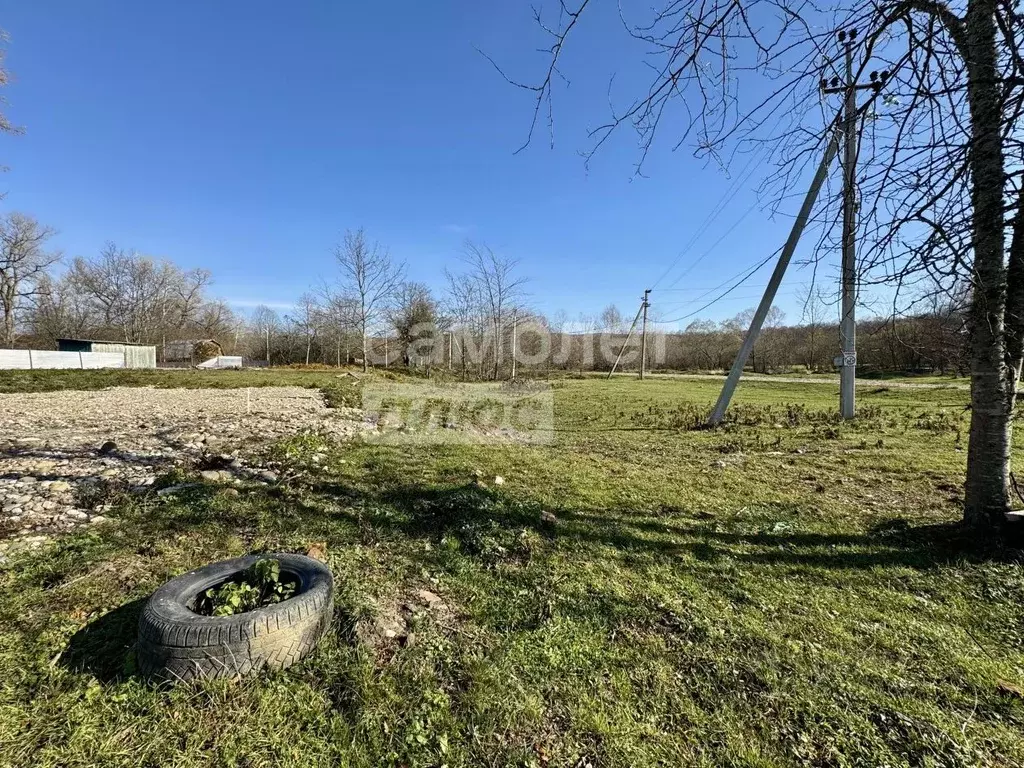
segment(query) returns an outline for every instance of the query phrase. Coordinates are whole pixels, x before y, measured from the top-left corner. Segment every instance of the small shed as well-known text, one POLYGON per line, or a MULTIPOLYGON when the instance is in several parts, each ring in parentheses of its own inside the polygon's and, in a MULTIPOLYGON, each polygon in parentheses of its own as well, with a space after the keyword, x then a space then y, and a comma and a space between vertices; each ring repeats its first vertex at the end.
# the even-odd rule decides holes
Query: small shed
POLYGON ((66 352, 77 352, 114 353, 123 355, 126 368, 156 368, 156 346, 116 341, 80 339, 57 339, 58 350, 66 352))

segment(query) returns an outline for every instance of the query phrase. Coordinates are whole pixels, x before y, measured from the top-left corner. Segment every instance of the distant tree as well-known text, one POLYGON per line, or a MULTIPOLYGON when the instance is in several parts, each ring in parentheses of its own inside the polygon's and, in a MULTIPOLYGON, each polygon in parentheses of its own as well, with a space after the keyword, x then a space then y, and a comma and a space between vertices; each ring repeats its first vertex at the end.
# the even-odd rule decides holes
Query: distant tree
POLYGON ((91 309, 93 325, 100 333, 117 333, 125 342, 138 343, 146 341, 165 344, 169 336, 194 334, 201 310, 203 314, 202 326, 212 327, 211 318, 227 316, 225 306, 214 310, 206 306, 205 290, 210 280, 210 273, 201 269, 184 271, 170 261, 155 259, 132 250, 123 250, 111 242, 107 244, 96 259, 89 260, 79 257, 74 260, 67 276, 69 287, 78 293, 91 309))
POLYGON ((477 282, 469 274, 454 274, 446 269, 445 274, 447 284, 444 305, 452 326, 452 332, 459 331, 459 352, 463 377, 467 378, 469 361, 467 351, 468 339, 477 337, 482 316, 481 311, 481 298, 479 294, 477 282))
POLYGON ((271 353, 272 337, 280 329, 281 319, 277 312, 265 305, 259 305, 253 309, 250 318, 250 324, 252 328, 258 335, 261 342, 262 355, 269 366, 271 360, 271 353))
POLYGON ((322 324, 325 337, 324 350, 325 363, 328 352, 327 341, 333 343, 335 362, 339 367, 342 363, 342 348, 345 348, 344 362, 349 363, 351 342, 360 330, 360 306, 355 298, 338 292, 327 285, 321 292, 322 324))
POLYGON ((694 351, 696 367, 709 370, 718 367, 719 357, 719 351, 722 345, 722 340, 718 325, 715 321, 696 319, 685 328, 685 335, 690 337, 692 347, 694 351))
POLYGON ((323 311, 317 296, 311 292, 307 292, 300 297, 295 306, 293 312, 288 315, 288 319, 305 343, 305 364, 309 366, 313 344, 320 330, 323 318, 323 311))
POLYGON ((475 283, 494 339, 494 355, 492 377, 497 380, 502 359, 502 346, 503 336, 508 320, 523 296, 526 278, 517 275, 518 261, 495 253, 489 246, 467 240, 464 246, 463 257, 469 268, 468 273, 475 283))
POLYGON ((357 306, 357 321, 362 338, 362 350, 363 370, 368 371, 367 338, 369 329, 380 321, 388 303, 392 299, 403 282, 406 265, 393 261, 388 250, 376 242, 368 242, 365 231, 361 229, 346 232, 343 241, 334 248, 334 255, 340 270, 340 292, 355 299, 357 306))
POLYGON ((601 326, 605 331, 613 333, 619 333, 624 331, 625 323, 620 311, 615 304, 609 304, 602 311, 600 316, 601 326))
POLYGON ((803 290, 798 292, 797 297, 801 304, 801 317, 805 332, 805 342, 803 346, 803 364, 810 371, 815 371, 822 367, 823 333, 826 316, 825 309, 825 300, 820 286, 812 283, 803 290))
MULTIPOLYGON (((406 366, 415 363, 424 345, 432 346, 438 330, 440 317, 438 305, 426 284, 415 282, 405 282, 397 289, 390 312, 391 321, 396 332, 406 366)), ((433 351, 430 349, 430 359, 433 360, 433 351)))
POLYGON ((28 303, 34 301, 49 284, 45 278, 48 269, 62 257, 60 253, 45 250, 46 242, 56 233, 53 229, 39 224, 34 218, 14 212, 0 218, 0 345, 7 347, 13 346, 17 329, 17 313, 28 303))

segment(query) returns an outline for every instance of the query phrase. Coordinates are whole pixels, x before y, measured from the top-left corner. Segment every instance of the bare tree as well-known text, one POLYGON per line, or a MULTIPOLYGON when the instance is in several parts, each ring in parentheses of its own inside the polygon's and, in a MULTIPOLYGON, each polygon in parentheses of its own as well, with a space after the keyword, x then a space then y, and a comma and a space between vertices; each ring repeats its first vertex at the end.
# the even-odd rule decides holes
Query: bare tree
POLYGON ((355 299, 358 305, 357 320, 362 337, 362 352, 363 370, 368 371, 367 339, 368 329, 380 320, 388 302, 392 299, 404 279, 405 265, 393 263, 389 251, 376 242, 368 243, 364 229, 346 232, 342 243, 335 247, 334 254, 341 273, 341 293, 355 299))
POLYGON ((469 268, 469 275, 476 285, 477 292, 481 299, 494 340, 493 378, 497 380, 502 359, 502 338, 507 319, 517 307, 517 303, 521 300, 526 279, 515 274, 518 264, 517 260, 499 255, 485 244, 479 244, 466 240, 463 256, 469 268))
POLYGON ((816 371, 820 366, 822 356, 826 315, 825 310, 826 302, 820 286, 812 282, 803 289, 797 292, 797 297, 801 304, 801 320, 807 331, 803 362, 808 371, 816 371))
MULTIPOLYGON (((0 28, 0 88, 6 87, 10 81, 10 75, 5 65, 6 47, 9 37, 5 31, 0 28)), ((5 115, 6 110, 0 108, 0 134, 4 133, 11 134, 19 133, 20 129, 10 122, 9 118, 5 115)), ((7 99, 0 94, 0 107, 6 107, 7 103, 7 99)))
POLYGON ((463 378, 468 377, 467 339, 471 336, 475 337, 481 317, 481 299, 476 281, 468 274, 454 274, 446 269, 445 274, 447 285, 445 300, 446 311, 450 319, 453 333, 457 329, 459 333, 459 350, 463 378))
POLYGON ((615 304, 609 304, 602 310, 600 318, 603 329, 608 332, 619 333, 623 331, 625 327, 625 323, 622 315, 618 308, 615 304))
POLYGON ((259 305, 253 309, 250 319, 251 326, 256 330, 260 337, 263 354, 268 365, 271 363, 271 351, 272 337, 280 327, 281 320, 277 312, 265 305, 259 305))
POLYGON ((89 335, 91 324, 90 309, 79 293, 72 288, 67 279, 54 280, 48 273, 39 279, 38 295, 27 313, 27 327, 35 339, 44 341, 47 346, 55 346, 59 338, 80 337, 89 335))
MULTIPOLYGON (((803 0, 670 0, 638 20, 623 19, 625 32, 649 50, 650 85, 611 113, 610 118, 591 132, 593 154, 620 126, 633 126, 639 138, 641 167, 665 124, 681 126, 672 143, 694 142, 698 153, 724 161, 744 145, 776 164, 762 189, 773 193, 776 206, 837 127, 832 105, 821 120, 820 82, 841 82, 832 62, 839 57, 834 30, 856 31, 859 83, 874 69, 876 90, 859 109, 858 119, 867 123, 859 152, 857 180, 861 201, 861 281, 883 280, 901 287, 924 279, 942 287, 961 274, 971 281, 971 424, 963 521, 978 531, 1003 528, 1009 504, 1009 477, 1016 384, 1024 357, 1024 137, 1019 128, 1024 111, 1024 17, 1013 2, 966 0, 954 7, 940 0, 859 0, 831 11, 803 0)), ((560 67, 567 42, 592 2, 579 0, 574 5, 560 4, 557 20, 535 15, 549 42, 547 67, 535 83, 515 83, 535 96, 530 135, 543 113, 552 127, 552 88, 565 77, 560 67)), ((835 198, 819 216, 819 256, 838 242, 835 198)))
POLYGON ((323 310, 318 298, 315 294, 308 292, 300 297, 295 306, 293 313, 288 315, 288 320, 293 324, 305 343, 305 364, 309 366, 313 343, 319 333, 323 319, 323 310))
POLYGON ((0 314, 0 344, 6 347, 13 347, 17 326, 17 312, 28 302, 33 301, 48 284, 44 279, 48 269, 61 258, 61 253, 45 251, 45 243, 56 233, 53 229, 39 224, 34 218, 15 212, 0 218, 0 314))
POLYGON ((84 298, 94 314, 96 328, 105 333, 117 333, 127 342, 151 342, 166 343, 168 332, 178 332, 196 324, 201 312, 205 318, 200 325, 212 327, 211 316, 225 316, 226 307, 213 312, 208 306, 204 291, 209 281, 209 273, 204 270, 185 272, 169 261, 156 259, 119 248, 113 243, 108 243, 97 259, 90 261, 80 257, 75 259, 68 274, 69 285, 84 298))

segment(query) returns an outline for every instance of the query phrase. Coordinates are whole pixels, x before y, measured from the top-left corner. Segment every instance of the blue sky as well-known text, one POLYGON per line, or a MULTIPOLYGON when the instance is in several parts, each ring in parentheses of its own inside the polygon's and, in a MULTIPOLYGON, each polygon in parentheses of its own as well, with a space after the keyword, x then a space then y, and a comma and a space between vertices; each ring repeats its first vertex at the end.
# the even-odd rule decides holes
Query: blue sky
MULTIPOLYGON (((346 228, 363 227, 409 264, 410 276, 441 289, 443 266, 455 267, 463 240, 469 236, 521 260, 535 309, 595 314, 612 301, 631 317, 641 295, 676 257, 733 181, 727 173, 663 142, 644 167, 648 178, 632 177, 638 153, 634 134, 624 130, 586 167, 577 152, 589 146, 585 131, 607 117, 608 82, 614 72, 623 100, 638 81, 640 53, 622 32, 613 4, 597 4, 567 54, 564 69, 572 85, 556 92, 555 148, 542 129, 526 152, 513 154, 525 137, 532 107, 531 96, 506 84, 474 47, 486 51, 518 78, 535 79, 545 66, 528 2, 371 3, 228 1, 157 2, 40 0, 7 4, 0 24, 10 35, 7 63, 15 81, 7 91, 7 114, 26 133, 0 139, 3 209, 24 211, 59 229, 57 244, 69 256, 96 254, 105 241, 213 271, 215 293, 243 309, 260 302, 284 306, 334 272, 330 250, 346 228)), ((791 219, 772 221, 754 205, 755 173, 663 284, 725 236, 671 291, 652 295, 655 309, 672 318, 697 308, 688 301, 781 245, 791 219)), ((768 269, 704 314, 724 318, 755 304, 768 269)), ((791 321, 799 319, 798 283, 811 279, 808 271, 789 274, 778 303, 791 321)))

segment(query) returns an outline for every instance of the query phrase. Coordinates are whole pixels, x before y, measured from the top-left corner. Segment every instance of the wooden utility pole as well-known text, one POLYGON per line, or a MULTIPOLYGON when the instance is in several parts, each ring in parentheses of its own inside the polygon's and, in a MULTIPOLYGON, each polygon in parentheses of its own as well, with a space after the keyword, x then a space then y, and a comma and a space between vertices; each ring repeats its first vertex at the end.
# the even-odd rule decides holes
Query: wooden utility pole
POLYGON ((647 340, 646 339, 647 313, 649 305, 648 299, 651 289, 646 289, 643 296, 641 309, 643 314, 642 317, 641 350, 640 381, 645 378, 647 340))
POLYGON ((452 368, 452 361, 453 357, 452 353, 453 343, 453 331, 448 331, 448 369, 451 370, 452 368))
POLYGON ((387 335, 385 335, 384 340, 384 350, 385 356, 384 367, 387 368, 388 366, 388 342, 387 335))

